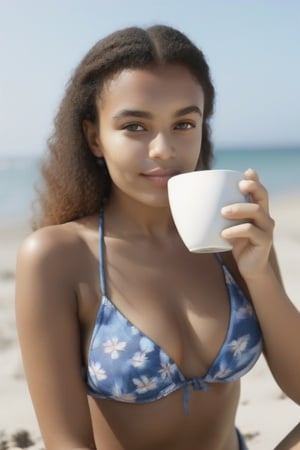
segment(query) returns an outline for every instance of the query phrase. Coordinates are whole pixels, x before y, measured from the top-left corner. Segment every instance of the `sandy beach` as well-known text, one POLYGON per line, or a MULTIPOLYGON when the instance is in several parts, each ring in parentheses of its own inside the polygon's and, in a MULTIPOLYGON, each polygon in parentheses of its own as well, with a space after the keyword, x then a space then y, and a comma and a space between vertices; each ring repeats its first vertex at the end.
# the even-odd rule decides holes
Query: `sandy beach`
MULTIPOLYGON (((14 294, 15 264, 17 249, 20 242, 29 232, 29 225, 18 223, 4 224, 0 222, 0 350, 1 354, 0 377, 0 448, 26 448, 19 445, 22 440, 22 434, 16 437, 5 447, 2 442, 22 430, 27 430, 35 444, 31 446, 27 443, 27 448, 39 450, 43 449, 43 444, 40 438, 37 424, 26 385, 16 333, 14 315, 14 294)), ((250 450, 272 450, 288 431, 292 429, 300 420, 300 408, 284 395, 275 383, 262 356, 253 370, 242 379, 242 393, 236 422, 241 431, 246 437, 250 450)), ((286 290, 296 305, 300 310, 300 282, 299 278, 300 256, 300 192, 285 197, 272 199, 271 206, 272 215, 276 221, 275 240, 275 245, 286 290)), ((23 443, 27 437, 23 435, 23 443)))

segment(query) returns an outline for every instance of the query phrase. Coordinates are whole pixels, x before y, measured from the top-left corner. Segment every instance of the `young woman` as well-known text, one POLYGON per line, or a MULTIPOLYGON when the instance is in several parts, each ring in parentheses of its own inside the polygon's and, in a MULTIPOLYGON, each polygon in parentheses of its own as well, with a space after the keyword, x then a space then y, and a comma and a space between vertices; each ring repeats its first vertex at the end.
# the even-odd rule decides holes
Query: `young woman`
POLYGON ((247 170, 239 188, 251 197, 251 203, 233 205, 221 212, 229 219, 242 218, 246 223, 223 230, 223 237, 232 241, 233 251, 221 254, 197 254, 187 251, 177 233, 170 212, 167 193, 167 180, 176 174, 209 168, 212 155, 209 122, 213 109, 214 93, 207 64, 202 53, 180 32, 166 26, 155 26, 148 29, 131 28, 119 31, 98 42, 80 63, 68 86, 56 118, 54 134, 49 141, 49 154, 43 166, 44 190, 40 195, 41 210, 35 221, 34 232, 22 244, 18 255, 16 299, 17 324, 28 382, 45 445, 48 450, 72 450, 76 449, 131 450, 235 450, 247 448, 234 424, 239 399, 240 377, 250 369, 263 351, 273 374, 282 390, 296 402, 300 401, 300 362, 298 348, 300 337, 300 315, 287 297, 281 283, 272 245, 273 221, 269 214, 267 193, 253 170, 247 170))

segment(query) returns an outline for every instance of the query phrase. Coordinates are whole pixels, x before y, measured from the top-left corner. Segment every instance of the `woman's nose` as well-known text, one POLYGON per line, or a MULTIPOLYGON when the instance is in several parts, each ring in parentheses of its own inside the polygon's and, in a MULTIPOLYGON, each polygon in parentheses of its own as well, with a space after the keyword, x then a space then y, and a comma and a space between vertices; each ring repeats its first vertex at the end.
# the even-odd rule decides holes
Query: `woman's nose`
POLYGON ((154 159, 158 158, 164 160, 174 157, 175 153, 174 149, 172 145, 171 140, 168 136, 162 133, 158 133, 155 137, 149 144, 149 157, 154 159))

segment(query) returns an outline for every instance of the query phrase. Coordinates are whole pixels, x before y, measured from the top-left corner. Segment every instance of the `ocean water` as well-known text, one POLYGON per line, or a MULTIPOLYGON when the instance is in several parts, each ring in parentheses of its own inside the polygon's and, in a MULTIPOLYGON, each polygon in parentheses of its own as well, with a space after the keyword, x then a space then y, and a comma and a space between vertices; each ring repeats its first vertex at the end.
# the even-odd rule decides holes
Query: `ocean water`
MULTIPOLYGON (((256 169, 261 180, 268 190, 271 197, 292 192, 300 192, 300 148, 288 148, 274 149, 252 149, 242 148, 238 150, 226 149, 217 149, 215 152, 215 158, 212 168, 230 169, 244 171, 250 167, 256 169)), ((20 158, 2 157, 0 160, 0 221, 4 222, 14 220, 26 220, 30 218, 31 212, 31 204, 35 196, 34 186, 39 179, 38 159, 34 157, 24 157, 20 158)))
POLYGON ((221 150, 215 152, 215 160, 212 168, 217 168, 239 170, 243 172, 249 168, 252 168, 256 170, 261 181, 267 189, 271 196, 286 194, 290 192, 300 192, 300 145, 299 148, 283 148, 274 150, 270 149, 261 149, 221 150))

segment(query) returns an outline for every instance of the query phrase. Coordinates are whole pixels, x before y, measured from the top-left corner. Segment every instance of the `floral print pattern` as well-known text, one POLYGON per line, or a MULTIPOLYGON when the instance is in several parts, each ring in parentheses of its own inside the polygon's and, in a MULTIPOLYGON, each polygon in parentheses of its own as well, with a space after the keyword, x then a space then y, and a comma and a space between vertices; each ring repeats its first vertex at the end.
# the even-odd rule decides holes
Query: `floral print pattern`
POLYGON ((185 378, 176 364, 166 352, 140 331, 113 305, 107 297, 103 297, 101 306, 97 317, 89 351, 89 365, 87 371, 87 382, 89 394, 96 397, 110 398, 126 402, 144 402, 156 400, 180 388, 190 385, 195 389, 202 389, 205 384, 210 383, 229 382, 237 379, 249 370, 255 363, 262 351, 261 332, 253 308, 227 270, 223 265, 230 297, 231 316, 226 338, 224 343, 209 371, 204 377, 199 379, 185 378))
POLYGON ((112 337, 112 338, 103 343, 104 352, 106 353, 110 353, 112 359, 115 359, 119 358, 119 352, 124 351, 126 346, 126 342, 120 342, 117 337, 112 337))
POLYGON ((235 340, 232 340, 229 344, 229 346, 234 356, 240 355, 246 350, 248 342, 250 338, 250 336, 248 335, 244 335, 235 340))

